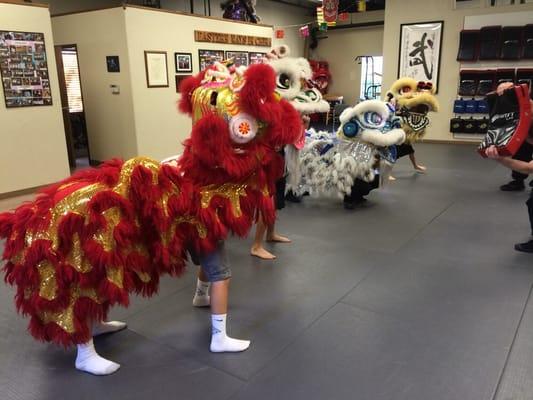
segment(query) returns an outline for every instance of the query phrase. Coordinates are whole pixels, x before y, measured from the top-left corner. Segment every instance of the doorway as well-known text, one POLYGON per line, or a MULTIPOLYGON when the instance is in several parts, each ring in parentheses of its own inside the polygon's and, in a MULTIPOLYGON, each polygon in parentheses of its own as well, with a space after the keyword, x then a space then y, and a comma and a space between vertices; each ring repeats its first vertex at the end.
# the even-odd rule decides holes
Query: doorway
POLYGON ((58 77, 61 96, 62 109, 69 164, 72 170, 87 167, 92 164, 90 154, 84 107, 83 97, 78 58, 78 52, 76 44, 72 45, 63 45, 55 46, 56 60, 58 71, 58 77))
POLYGON ((383 65, 383 56, 359 56, 355 59, 361 64, 360 100, 379 99, 381 96, 382 83, 383 65))

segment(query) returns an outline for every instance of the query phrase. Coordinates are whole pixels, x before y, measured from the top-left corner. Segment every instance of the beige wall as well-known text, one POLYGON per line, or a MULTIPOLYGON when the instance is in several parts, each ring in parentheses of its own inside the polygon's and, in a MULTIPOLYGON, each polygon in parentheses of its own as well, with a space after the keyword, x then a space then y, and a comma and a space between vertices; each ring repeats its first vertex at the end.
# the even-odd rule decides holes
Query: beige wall
POLYGON ((190 52, 193 56, 193 72, 197 73, 199 69, 198 60, 198 49, 218 49, 231 50, 264 51, 268 48, 194 42, 194 30, 201 30, 259 36, 271 37, 272 29, 268 27, 224 21, 128 7, 125 11, 127 37, 131 70, 131 78, 138 152, 144 155, 160 159, 181 151, 181 142, 188 137, 191 127, 190 119, 176 110, 178 95, 175 89, 174 52, 190 52), (169 88, 147 88, 144 55, 145 50, 166 51, 168 60, 169 88))
MULTIPOLYGON (((315 17, 310 10, 304 8, 282 4, 266 0, 261 0, 257 2, 257 13, 261 18, 261 24, 277 26, 285 26, 303 24, 313 21, 315 17)), ((299 36, 298 27, 285 28, 285 39, 274 39, 274 45, 285 44, 290 46, 293 56, 304 56, 305 41, 299 36)), ((162 0, 161 3, 162 8, 186 12, 190 12, 190 4, 189 0, 162 0)), ((221 0, 211 0, 211 15, 217 17, 222 17, 222 11, 220 7, 221 0)), ((204 10, 203 5, 203 0, 195 0, 194 5, 194 12, 197 14, 203 14, 204 10)))
POLYGON ((98 8, 118 6, 122 4, 122 0, 43 0, 39 0, 40 4, 41 3, 49 4, 50 12, 53 15, 63 13, 67 13, 98 8))
POLYGON ((489 7, 453 10, 451 1, 446 0, 387 0, 385 14, 385 26, 383 47, 384 61, 384 89, 388 88, 397 77, 398 55, 400 24, 405 23, 444 20, 444 26, 438 98, 441 104, 441 111, 433 116, 431 125, 426 138, 436 140, 453 140, 453 136, 449 131, 449 121, 452 116, 453 99, 456 99, 460 65, 456 60, 459 40, 459 33, 463 26, 465 15, 472 15, 518 11, 525 12, 531 14, 530 20, 533 21, 533 4, 528 4, 503 7, 489 7))
POLYGON ((383 37, 383 25, 374 27, 350 29, 334 30, 327 32, 328 39, 320 40, 318 48, 312 53, 311 57, 317 59, 329 61, 330 71, 332 74, 332 82, 329 93, 344 96, 345 102, 352 105, 356 103, 359 99, 361 80, 361 65, 355 62, 355 58, 360 55, 365 55, 378 56, 382 55, 383 37))
POLYGON ((56 44, 77 44, 84 104, 91 158, 100 161, 115 157, 129 158, 138 154, 134 122, 132 92, 128 58, 124 12, 122 7, 111 9, 51 18, 56 44), (106 56, 119 55, 121 73, 107 73, 106 56), (121 93, 117 96, 111 93, 110 85, 119 85, 121 93))
POLYGON ((69 175, 69 171, 62 116, 52 33, 49 10, 45 8, 22 5, 0 3, 0 27, 4 30, 12 30, 44 33, 53 102, 53 106, 47 106, 6 109, 4 99, 3 89, 0 85, 0 162, 0 194, 35 187, 56 181, 69 175))

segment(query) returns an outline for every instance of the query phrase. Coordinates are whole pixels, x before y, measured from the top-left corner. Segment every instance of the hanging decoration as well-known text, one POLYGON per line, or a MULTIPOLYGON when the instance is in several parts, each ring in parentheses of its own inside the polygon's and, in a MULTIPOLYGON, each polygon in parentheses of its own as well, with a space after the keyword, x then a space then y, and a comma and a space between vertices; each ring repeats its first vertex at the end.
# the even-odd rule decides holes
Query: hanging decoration
POLYGON ((319 26, 324 22, 325 22, 324 18, 324 14, 323 7, 321 6, 317 6, 317 22, 319 26))
POLYGON ((328 29, 328 23, 326 22, 322 22, 319 26, 319 30, 322 31, 327 31, 328 29))
POLYGON ((283 39, 285 37, 285 33, 284 29, 277 29, 275 32, 276 38, 279 39, 283 39))
POLYGON ((365 12, 366 10, 366 0, 358 0, 357 3, 357 11, 360 12, 365 12))
POLYGON ((309 32, 309 27, 310 26, 306 25, 299 28, 300 37, 305 38, 309 37, 310 31, 309 32))
POLYGON ((328 26, 335 26, 337 18, 338 12, 339 0, 323 0, 323 11, 324 19, 328 24, 328 26))
POLYGON ((345 12, 343 12, 338 14, 338 20, 343 22, 348 21, 349 17, 349 13, 345 12))

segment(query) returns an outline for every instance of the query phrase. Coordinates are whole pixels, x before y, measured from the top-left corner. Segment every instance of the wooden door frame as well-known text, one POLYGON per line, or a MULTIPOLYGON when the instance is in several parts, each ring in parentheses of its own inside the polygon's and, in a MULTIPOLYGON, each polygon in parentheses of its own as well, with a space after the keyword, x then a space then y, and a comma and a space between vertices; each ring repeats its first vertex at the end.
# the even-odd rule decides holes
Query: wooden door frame
MULTIPOLYGON (((78 67, 78 74, 80 82, 80 89, 83 108, 83 114, 84 126, 87 143, 87 152, 90 165, 93 165, 94 161, 91 156, 89 135, 87 127, 87 123, 85 105, 83 86, 82 82, 81 73, 81 69, 79 61, 79 56, 77 44, 61 44, 54 47, 59 48, 62 50, 69 49, 73 48, 76 54, 77 63, 78 67)), ((60 83, 62 79, 65 89, 65 96, 66 94, 66 82, 64 76, 64 72, 62 59, 62 55, 60 53, 61 59, 61 74, 60 83)), ((66 100, 68 106, 68 97, 66 100)), ((71 133, 70 131, 72 141, 72 130, 71 133)), ((75 155, 74 157, 74 163, 75 161, 75 155)), ((72 148, 73 152, 75 150, 72 148)), ((70 125, 70 118, 69 123, 70 125)))
POLYGON ((61 109, 64 126, 65 136, 69 165, 72 169, 76 167, 76 160, 72 134, 72 129, 69 114, 69 110, 65 76, 64 73, 64 68, 62 56, 62 45, 54 45, 58 78, 58 85, 59 85, 61 109))

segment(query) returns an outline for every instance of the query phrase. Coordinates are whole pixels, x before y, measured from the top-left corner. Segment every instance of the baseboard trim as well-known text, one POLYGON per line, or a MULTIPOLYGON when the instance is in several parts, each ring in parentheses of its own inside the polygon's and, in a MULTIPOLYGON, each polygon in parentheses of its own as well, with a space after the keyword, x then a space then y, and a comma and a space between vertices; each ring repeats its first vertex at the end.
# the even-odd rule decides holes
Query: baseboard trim
POLYGON ((481 142, 480 141, 470 140, 449 140, 429 139, 425 139, 421 140, 421 143, 434 144, 450 144, 469 145, 477 145, 481 142))
POLYGON ((7 199, 36 193, 41 189, 46 187, 50 185, 51 184, 47 184, 39 186, 38 186, 11 192, 0 193, 0 200, 4 200, 7 199))

